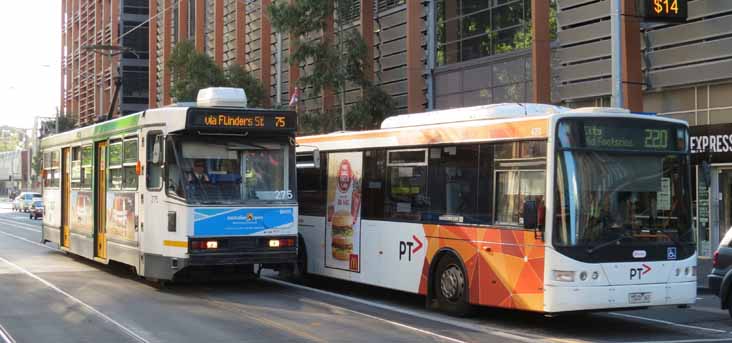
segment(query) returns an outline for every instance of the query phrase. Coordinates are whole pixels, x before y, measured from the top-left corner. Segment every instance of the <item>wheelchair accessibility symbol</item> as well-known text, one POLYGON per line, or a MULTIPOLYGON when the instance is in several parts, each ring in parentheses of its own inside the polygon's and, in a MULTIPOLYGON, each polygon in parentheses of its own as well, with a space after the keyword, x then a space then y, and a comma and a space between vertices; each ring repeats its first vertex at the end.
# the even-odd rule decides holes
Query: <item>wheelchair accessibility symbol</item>
POLYGON ((677 252, 676 247, 668 247, 667 250, 667 259, 670 260, 676 260, 677 258, 677 252))

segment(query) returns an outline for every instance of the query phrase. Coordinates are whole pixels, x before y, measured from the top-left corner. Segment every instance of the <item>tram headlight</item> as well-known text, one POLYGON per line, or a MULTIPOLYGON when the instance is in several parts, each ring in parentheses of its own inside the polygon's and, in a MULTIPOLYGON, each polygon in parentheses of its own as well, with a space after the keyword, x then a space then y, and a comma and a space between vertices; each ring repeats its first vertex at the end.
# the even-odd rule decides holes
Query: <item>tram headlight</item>
POLYGON ((582 271, 579 276, 581 281, 583 281, 587 280, 588 274, 586 271, 582 271))
POLYGON ((555 281, 566 282, 574 282, 575 280, 575 271, 569 271, 553 270, 553 276, 555 281))
POLYGON ((599 272, 595 271, 592 274, 592 278, 593 280, 597 280, 599 277, 599 272))
POLYGON ((206 249, 217 249, 218 247, 218 241, 212 240, 210 241, 206 241, 205 245, 206 247, 206 249))
POLYGON ((272 248, 278 248, 280 245, 280 241, 276 239, 272 239, 274 240, 269 240, 269 247, 272 248))

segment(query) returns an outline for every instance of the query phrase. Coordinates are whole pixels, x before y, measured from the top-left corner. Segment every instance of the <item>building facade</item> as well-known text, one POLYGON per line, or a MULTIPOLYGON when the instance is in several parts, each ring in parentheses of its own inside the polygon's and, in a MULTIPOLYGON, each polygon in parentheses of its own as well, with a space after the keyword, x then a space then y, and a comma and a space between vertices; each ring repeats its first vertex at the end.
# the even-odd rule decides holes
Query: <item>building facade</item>
POLYGON ((60 107, 63 115, 70 115, 78 118, 78 126, 94 124, 99 116, 106 116, 113 100, 117 81, 121 82, 118 97, 112 110, 115 116, 136 112, 147 108, 148 84, 148 28, 146 22, 148 18, 148 0, 62 0, 62 11, 61 92, 60 107), (111 47, 123 47, 123 49, 108 49, 111 47))
MULTIPOLYGON (((504 102, 549 102, 573 107, 590 106, 609 106, 611 89, 610 36, 610 0, 353 0, 351 24, 344 29, 360 30, 371 47, 373 79, 394 98, 399 113, 504 102)), ((688 2, 688 21, 680 24, 646 23, 638 19, 634 1, 624 0, 622 29, 624 106, 634 111, 653 112, 687 121, 692 127, 692 135, 704 136, 714 126, 732 123, 732 0, 692 0, 688 2)), ((182 39, 193 39, 199 51, 208 52, 218 64, 240 63, 260 78, 272 103, 287 103, 293 85, 307 67, 286 65, 290 41, 286 35, 278 36, 269 23, 265 12, 272 0, 191 0, 176 2, 172 0, 151 0, 151 13, 161 15, 151 22, 150 107, 172 103, 169 93, 170 76, 163 66, 176 42, 182 39)), ((732 221, 732 154, 712 158, 709 151, 702 149, 695 155, 694 178, 694 225, 698 243, 700 283, 711 267, 711 255, 732 221)), ((305 89, 299 110, 321 109, 341 94, 312 94, 305 89)), ((348 104, 360 99, 359 88, 349 88, 343 101, 348 104)))

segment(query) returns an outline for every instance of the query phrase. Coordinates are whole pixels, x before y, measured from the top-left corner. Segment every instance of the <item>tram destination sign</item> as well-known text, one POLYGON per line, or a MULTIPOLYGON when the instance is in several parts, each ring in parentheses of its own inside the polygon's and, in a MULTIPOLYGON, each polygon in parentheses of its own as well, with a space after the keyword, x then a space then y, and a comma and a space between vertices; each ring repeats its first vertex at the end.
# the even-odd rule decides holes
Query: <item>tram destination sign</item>
POLYGON ((250 131, 254 130, 271 131, 295 131, 297 122, 296 113, 289 111, 253 110, 218 109, 214 108, 192 108, 188 110, 187 119, 187 123, 186 127, 190 129, 223 130, 243 130, 250 131))
POLYGON ((688 5, 687 0, 640 0, 640 14, 646 21, 661 22, 684 22, 687 20, 688 10, 688 5))

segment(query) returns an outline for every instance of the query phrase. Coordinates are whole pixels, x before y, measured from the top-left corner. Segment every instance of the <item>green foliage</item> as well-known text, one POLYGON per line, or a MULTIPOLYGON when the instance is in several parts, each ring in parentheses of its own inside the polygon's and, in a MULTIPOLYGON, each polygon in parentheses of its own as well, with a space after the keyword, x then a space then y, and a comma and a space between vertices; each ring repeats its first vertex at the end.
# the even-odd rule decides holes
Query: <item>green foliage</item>
POLYGON ((171 71, 172 79, 171 96, 178 102, 195 101, 199 90, 204 88, 222 86, 242 88, 246 91, 249 107, 262 107, 265 102, 265 93, 260 81, 240 65, 236 64, 230 64, 225 71, 207 54, 196 51, 194 43, 190 41, 181 41, 175 46, 166 67, 171 71))
POLYGON ((260 81, 254 76, 240 65, 238 64, 230 64, 225 71, 225 76, 229 87, 241 88, 245 90, 247 98, 248 107, 263 107, 266 99, 264 89, 260 81))
POLYGON ((390 96, 371 82, 365 67, 367 62, 368 48, 359 32, 353 29, 347 30, 343 28, 349 23, 338 18, 349 18, 349 13, 353 13, 355 3, 351 0, 299 0, 293 3, 275 2, 269 9, 269 15, 273 26, 277 31, 290 34, 297 38, 293 41, 294 49, 290 52, 289 63, 310 66, 297 82, 300 89, 312 89, 313 95, 321 95, 324 89, 340 90, 341 96, 345 93, 346 85, 350 83, 362 88, 364 94, 361 100, 348 106, 300 114, 300 129, 302 134, 329 132, 342 129, 340 114, 344 115, 348 129, 369 129, 377 127, 383 119, 394 111, 394 105, 390 96), (337 18, 336 39, 324 39, 321 33, 325 31, 327 20, 331 16, 337 18))
POLYGON ((183 41, 176 44, 171 54, 166 66, 170 70, 172 77, 171 95, 175 100, 180 102, 187 101, 195 101, 199 89, 215 86, 225 86, 226 82, 223 70, 217 65, 210 56, 196 51, 194 43, 190 41, 183 41))

